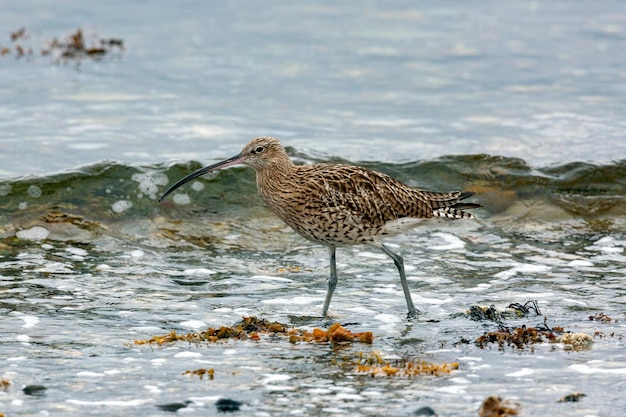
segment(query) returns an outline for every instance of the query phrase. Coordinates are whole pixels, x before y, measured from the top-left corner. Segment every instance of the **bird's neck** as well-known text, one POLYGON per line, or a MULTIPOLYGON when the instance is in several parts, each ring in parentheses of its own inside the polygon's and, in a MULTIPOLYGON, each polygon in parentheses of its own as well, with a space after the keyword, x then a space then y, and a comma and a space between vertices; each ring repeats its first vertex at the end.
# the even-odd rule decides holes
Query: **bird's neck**
POLYGON ((256 179, 258 191, 264 200, 272 195, 280 194, 285 188, 289 182, 290 178, 294 178, 293 177, 297 168, 291 160, 287 158, 286 160, 279 164, 274 164, 270 166, 256 169, 256 179))

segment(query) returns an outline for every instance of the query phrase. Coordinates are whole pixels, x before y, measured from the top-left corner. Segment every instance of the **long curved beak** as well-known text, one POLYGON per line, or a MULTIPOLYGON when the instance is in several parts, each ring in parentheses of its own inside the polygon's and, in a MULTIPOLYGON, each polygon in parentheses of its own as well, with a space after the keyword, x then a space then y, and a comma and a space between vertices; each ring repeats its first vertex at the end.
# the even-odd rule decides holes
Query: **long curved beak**
POLYGON ((243 161, 243 157, 241 153, 225 160, 209 166, 200 169, 186 176, 178 181, 173 185, 160 197, 158 201, 161 202, 171 193, 178 188, 184 184, 196 178, 209 172, 217 170, 228 167, 234 165, 241 164, 243 161))

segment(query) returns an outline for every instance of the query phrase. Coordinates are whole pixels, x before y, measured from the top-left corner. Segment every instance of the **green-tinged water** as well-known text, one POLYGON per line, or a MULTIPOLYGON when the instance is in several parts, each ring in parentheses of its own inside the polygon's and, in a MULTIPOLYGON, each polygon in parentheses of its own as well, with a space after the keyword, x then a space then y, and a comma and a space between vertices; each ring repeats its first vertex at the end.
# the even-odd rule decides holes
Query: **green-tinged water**
MULTIPOLYGON (((170 222, 180 219, 201 224, 222 218, 242 216, 251 220, 249 210, 264 212, 263 204, 257 195, 253 170, 242 167, 208 175, 195 181, 174 193, 171 200, 159 205, 155 201, 175 180, 200 167, 197 162, 171 165, 136 166, 104 161, 94 165, 53 175, 0 180, 0 213, 6 221, 2 225, 5 235, 46 221, 45 215, 59 213, 83 217, 83 230, 103 228, 124 229, 113 225, 165 218, 170 222)), ((544 221, 543 228, 552 229, 564 222, 572 222, 592 230, 621 230, 625 217, 624 192, 626 185, 626 160, 601 165, 581 162, 543 168, 535 168, 518 159, 484 155, 442 157, 435 160, 396 164, 367 162, 362 165, 388 174, 417 188, 442 191, 462 189, 475 191, 485 207, 481 217, 505 221, 514 219, 519 228, 523 228, 533 221, 544 221)), ((324 162, 300 153, 297 158, 302 163, 324 162)), ((52 218, 47 223, 66 222, 63 218, 52 218)), ((350 163, 341 159, 329 158, 334 162, 350 163)))
MULTIPOLYGON (((520 403, 527 414, 618 415, 624 406, 624 283, 626 260, 624 161, 603 165, 579 163, 535 169, 520 160, 482 155, 443 157, 436 160, 399 164, 365 164, 418 187, 437 190, 472 189, 485 207, 477 211, 478 220, 431 223, 387 242, 404 257, 413 299, 423 315, 416 321, 406 320, 406 306, 395 267, 383 253, 364 246, 338 249, 339 284, 327 320, 319 319, 329 265, 326 250, 300 238, 266 210, 257 196, 252 169, 233 168, 193 181, 160 205, 155 199, 175 180, 199 167, 198 163, 138 167, 106 161, 71 172, 1 181, 0 277, 3 378, 11 383, 0 395, 5 408, 27 416, 45 410, 52 415, 166 414, 168 407, 183 407, 178 413, 217 415, 216 401, 224 397, 242 402, 240 415, 408 415, 426 405, 442 415, 471 415, 485 398, 494 394, 520 403), (264 335, 258 340, 192 344, 181 342, 160 346, 136 345, 132 342, 176 330, 179 334, 232 324, 245 316, 267 317, 301 329, 326 328, 336 320, 352 331, 373 331, 373 345, 334 346, 327 343, 290 343, 287 337, 264 335), (591 336, 593 344, 574 350, 561 343, 542 342, 518 348, 494 343, 481 347, 473 342, 484 333, 506 327, 542 325, 591 336), (436 364, 459 363, 458 371, 438 376, 370 376, 356 371, 359 355, 377 355, 389 362, 425 360, 436 364), (537 299, 541 314, 507 318, 500 323, 465 315, 473 305, 504 307, 537 299), (186 370, 214 368, 214 379, 183 375, 186 370), (557 403, 561 397, 577 392, 587 395, 578 403, 557 403), (27 396, 21 388, 41 384, 46 389, 27 396), (589 320, 604 312, 611 321, 589 320)), ((317 160, 293 149, 299 162, 317 160)))

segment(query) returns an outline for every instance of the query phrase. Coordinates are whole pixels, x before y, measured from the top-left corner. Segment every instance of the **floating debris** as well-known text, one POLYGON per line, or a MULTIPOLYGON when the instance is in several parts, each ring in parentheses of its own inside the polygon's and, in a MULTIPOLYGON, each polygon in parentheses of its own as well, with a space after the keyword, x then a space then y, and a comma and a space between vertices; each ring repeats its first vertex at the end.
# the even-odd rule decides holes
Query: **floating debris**
POLYGON ((199 332, 183 334, 178 334, 173 329, 169 334, 157 336, 143 340, 135 340, 133 344, 155 344, 160 345, 183 341, 197 343, 233 339, 259 341, 261 334, 283 335, 289 338, 289 342, 294 344, 300 342, 314 342, 321 343, 325 342, 340 343, 358 342, 371 344, 373 340, 373 332, 354 333, 344 328, 338 323, 333 324, 328 330, 315 329, 311 332, 298 329, 288 329, 287 325, 277 322, 273 322, 255 317, 246 317, 231 327, 225 326, 218 328, 212 328, 199 332))
POLYGON ((519 404, 508 400, 504 400, 500 397, 496 396, 490 396, 484 400, 478 412, 479 417, 505 417, 517 415, 519 414, 520 406, 519 404))
POLYGON ((577 402, 581 400, 582 398, 586 396, 587 395, 581 392, 575 392, 571 394, 569 394, 559 399, 557 402, 561 403, 564 402, 577 402))
POLYGON ((599 331, 595 331, 594 334, 593 338, 595 339, 596 337, 601 338, 612 337, 610 338, 616 337, 619 341, 623 340, 623 335, 619 334, 617 334, 614 332, 608 333, 610 334, 606 334, 603 332, 599 331))
POLYGON ((204 368, 200 368, 192 371, 191 370, 187 370, 182 374, 185 375, 195 375, 199 377, 201 380, 206 375, 209 381, 214 379, 215 372, 214 368, 210 368, 208 369, 204 368))
POLYGON ((277 322, 272 322, 254 317, 248 317, 231 327, 227 326, 223 326, 219 328, 209 328, 203 331, 178 335, 174 329, 168 335, 155 336, 149 339, 143 340, 137 340, 133 342, 138 345, 145 344, 155 344, 160 345, 182 341, 197 343, 206 342, 216 342, 222 339, 237 339, 244 340, 248 339, 259 340, 258 332, 271 333, 286 333, 287 329, 285 325, 277 322))
POLYGON ((278 268, 277 272, 282 274, 285 273, 293 273, 308 272, 312 272, 312 270, 310 269, 305 269, 300 266, 288 266, 286 267, 282 267, 278 268))
POLYGON ((323 342, 340 343, 351 342, 356 341, 367 344, 372 344, 373 340, 373 333, 370 331, 359 333, 354 333, 340 325, 339 323, 335 323, 326 331, 316 328, 311 332, 304 330, 289 331, 289 339, 290 343, 294 344, 301 341, 308 342, 315 342, 319 343, 323 342))
POLYGON ((598 321, 604 323, 610 323, 612 320, 613 319, 605 314, 606 313, 600 312, 602 313, 597 313, 593 315, 589 316, 589 320, 592 321, 598 321))
POLYGON ((518 312, 518 316, 521 312, 521 316, 525 317, 530 315, 531 310, 534 311, 535 315, 541 315, 541 311, 540 311, 536 300, 530 300, 523 304, 517 303, 511 303, 507 308, 512 309, 518 312))
MULTIPOLYGON (((101 39, 94 34, 94 40, 89 46, 86 41, 82 29, 78 28, 75 32, 71 33, 64 41, 59 41, 56 37, 47 43, 47 47, 41 50, 41 56, 52 56, 56 59, 53 62, 57 63, 61 61, 66 62, 70 60, 79 60, 85 57, 98 58, 106 54, 113 53, 120 53, 124 51, 124 40, 117 38, 109 38, 101 39)), ((11 42, 25 41, 31 38, 26 28, 23 27, 10 33, 11 42)), ((26 55, 33 55, 33 49, 20 43, 14 46, 15 57, 18 59, 26 55)), ((3 46, 0 50, 0 56, 6 56, 11 54, 11 48, 3 46)))
POLYGON ((566 345, 566 349, 568 348, 571 350, 579 351, 580 350, 590 350, 593 343, 593 337, 585 333, 580 332, 578 333, 565 333, 558 338, 557 341, 566 345))
POLYGON ((434 376, 440 376, 450 374, 453 370, 457 370, 459 366, 458 362, 435 364, 424 360, 416 359, 409 359, 405 358, 394 360, 385 360, 380 353, 373 353, 365 355, 361 351, 355 360, 346 359, 344 364, 338 363, 343 366, 347 365, 354 367, 354 371, 358 373, 366 373, 373 377, 384 376, 408 377, 429 375, 434 376))
MULTIPOLYGON (((504 317, 526 317, 532 313, 536 315, 542 314, 536 301, 532 300, 523 304, 517 303, 512 303, 505 309, 499 309, 493 305, 489 307, 471 306, 467 314, 472 320, 488 320, 498 323, 500 329, 493 331, 487 332, 475 339, 475 343, 479 348, 484 348, 491 344, 497 344, 499 350, 503 350, 507 346, 513 346, 520 350, 535 344, 544 342, 557 343, 563 343, 568 350, 578 350, 589 349, 593 342, 593 337, 587 334, 566 332, 562 326, 555 326, 551 328, 546 324, 547 320, 545 316, 543 322, 533 327, 528 327, 524 325, 517 327, 505 326, 504 317)), ((590 320, 604 320, 605 315, 601 313, 594 316, 590 316, 590 320)), ((462 339, 459 343, 466 343, 468 340, 462 339)))
POLYGON ((502 328, 495 331, 487 332, 475 340, 475 344, 480 348, 484 348, 492 343, 498 343, 498 350, 504 350, 505 346, 513 346, 521 350, 531 345, 544 342, 557 343, 561 343, 565 345, 565 349, 572 350, 585 350, 590 349, 593 342, 593 337, 585 333, 578 333, 564 332, 562 327, 556 327, 552 329, 545 325, 534 327, 528 327, 524 326, 511 329, 509 328, 502 328))
POLYGON ((481 321, 488 320, 496 322, 502 321, 502 317, 499 311, 493 305, 488 307, 482 306, 470 306, 470 309, 466 313, 469 317, 471 319, 475 321, 481 321))
POLYGON ((11 383, 8 379, 2 378, 0 380, 0 389, 7 390, 11 384, 11 383))
POLYGON ((27 33, 25 26, 21 28, 12 32, 10 36, 12 42, 13 41, 14 42, 20 39, 27 39, 31 36, 27 33))
POLYGON ((471 306, 465 313, 469 318, 475 321, 483 321, 487 320, 499 323, 504 321, 507 318, 513 318, 528 317, 533 311, 535 315, 541 315, 537 302, 534 300, 530 300, 523 304, 519 303, 512 303, 506 308, 502 309, 492 305, 488 307, 486 306, 471 306))
POLYGON ((42 50, 42 55, 49 55, 58 54, 63 61, 81 59, 85 57, 97 58, 111 52, 124 52, 123 40, 113 38, 109 39, 97 39, 96 45, 87 46, 82 30, 79 28, 74 33, 70 34, 65 41, 59 41, 55 38, 49 44, 47 49, 42 50))
POLYGON ((505 346, 513 346, 520 350, 530 345, 542 342, 546 340, 551 341, 556 341, 557 337, 552 331, 546 330, 540 330, 534 327, 526 327, 525 325, 512 329, 506 328, 502 328, 495 331, 487 332, 475 339, 475 343, 478 347, 483 348, 493 343, 498 343, 498 350, 504 350, 505 346))

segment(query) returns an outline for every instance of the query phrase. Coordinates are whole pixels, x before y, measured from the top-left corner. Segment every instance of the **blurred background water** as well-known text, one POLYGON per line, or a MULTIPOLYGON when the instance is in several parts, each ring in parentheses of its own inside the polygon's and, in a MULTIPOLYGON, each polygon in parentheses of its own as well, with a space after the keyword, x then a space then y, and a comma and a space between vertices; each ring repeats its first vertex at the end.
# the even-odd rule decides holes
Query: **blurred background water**
MULTIPOLYGON (((223 396, 244 402, 243 415, 408 415, 425 405, 444 415, 474 415, 484 397, 495 394, 518 401, 528 415, 621 415, 624 408, 624 330, 626 131, 626 6, 621 2, 364 2, 77 2, 24 1, 4 4, 0 16, 0 308, 0 376, 11 384, 0 390, 0 411, 10 415, 168 415, 156 404, 184 403, 178 413, 216 415, 215 401, 223 396), (132 345, 135 339, 231 324, 242 316, 255 315, 305 327, 326 326, 325 321, 297 319, 320 314, 328 268, 326 250, 300 239, 261 205, 250 168, 235 168, 194 181, 161 206, 155 200, 173 181, 207 163, 236 154, 250 138, 262 135, 279 137, 298 164, 329 161, 361 164, 387 173, 413 186, 436 190, 471 189, 484 204, 477 221, 431 224, 388 242, 404 255, 414 299, 424 314, 416 323, 405 321, 405 305, 395 269, 384 255, 359 247, 338 250, 339 283, 331 308, 332 319, 375 334, 374 345, 337 350, 327 345, 294 345, 278 340, 198 346, 182 344, 159 348, 132 345), (530 351, 483 349, 467 343, 498 324, 471 321, 461 313, 476 304, 501 306, 536 298, 549 325, 595 335, 593 347, 577 353, 545 343, 530 351), (363 348, 389 356, 460 362, 460 370, 446 378, 368 378, 331 365, 345 355, 355 355, 363 348), (99 46, 99 39, 123 39, 123 47, 95 58, 40 53, 56 38, 61 42, 81 27, 87 46, 99 46), (191 367, 215 367, 217 378, 204 382, 180 374, 191 367), (576 390, 587 394, 579 403, 556 403, 557 399, 576 390), (613 319, 609 322, 590 321, 588 317, 603 311, 613 319), (26 35, 13 41, 10 34, 24 27, 26 35)), ((513 321, 534 327, 544 317, 513 321)))

